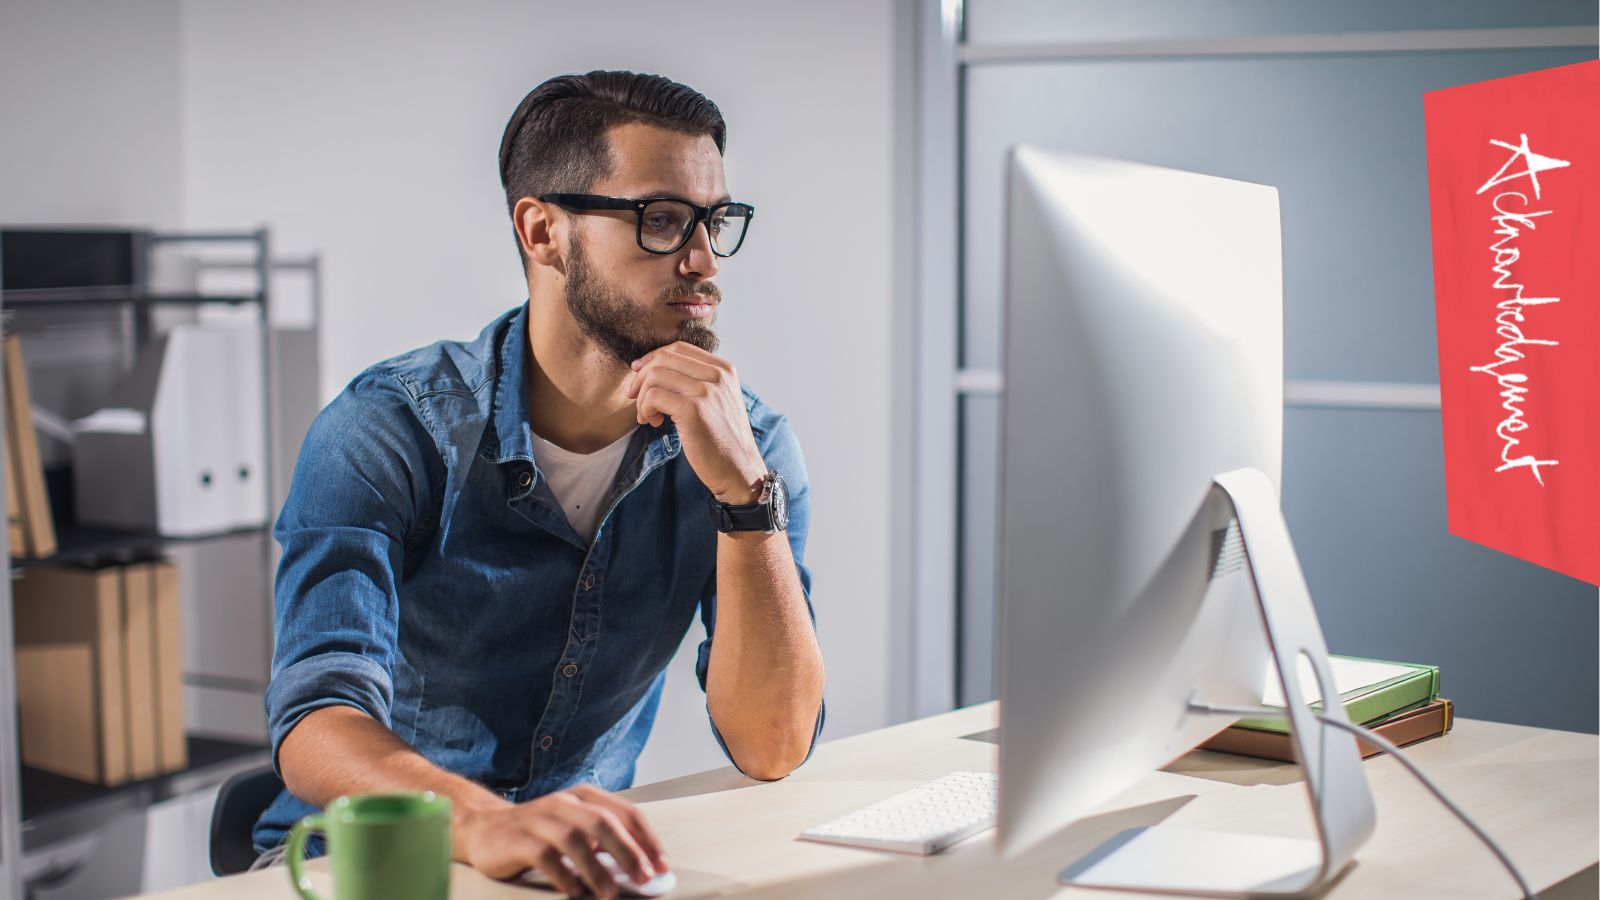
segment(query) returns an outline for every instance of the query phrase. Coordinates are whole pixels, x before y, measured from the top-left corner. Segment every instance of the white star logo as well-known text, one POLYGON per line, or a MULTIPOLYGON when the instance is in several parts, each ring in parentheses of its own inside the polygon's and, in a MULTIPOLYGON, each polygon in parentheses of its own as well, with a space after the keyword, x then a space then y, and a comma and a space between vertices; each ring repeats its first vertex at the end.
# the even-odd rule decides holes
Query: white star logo
POLYGON ((1570 166, 1570 162, 1536 154, 1531 151, 1528 144, 1528 137, 1524 132, 1520 137, 1520 145, 1515 146, 1499 140, 1490 140, 1491 144, 1512 151, 1512 155, 1500 168, 1491 179, 1477 190, 1475 194, 1481 194, 1490 188, 1516 178, 1528 177, 1532 183, 1536 200, 1541 197, 1540 186, 1537 176, 1538 172, 1570 166), (1519 158, 1526 160, 1527 168, 1523 171, 1506 173, 1519 158))

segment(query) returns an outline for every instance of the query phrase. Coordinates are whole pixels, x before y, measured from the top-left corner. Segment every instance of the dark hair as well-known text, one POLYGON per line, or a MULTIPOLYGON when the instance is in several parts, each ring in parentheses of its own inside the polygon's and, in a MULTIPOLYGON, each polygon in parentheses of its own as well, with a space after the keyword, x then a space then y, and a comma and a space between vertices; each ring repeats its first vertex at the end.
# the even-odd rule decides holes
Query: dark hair
POLYGON ((613 163, 607 133, 614 126, 639 122, 691 135, 706 134, 713 138, 720 154, 725 151, 726 127, 717 105, 694 89, 658 75, 598 70, 581 75, 562 75, 547 80, 525 96, 507 123, 499 153, 500 175, 509 214, 521 198, 554 192, 585 193, 599 179, 610 172, 613 163))

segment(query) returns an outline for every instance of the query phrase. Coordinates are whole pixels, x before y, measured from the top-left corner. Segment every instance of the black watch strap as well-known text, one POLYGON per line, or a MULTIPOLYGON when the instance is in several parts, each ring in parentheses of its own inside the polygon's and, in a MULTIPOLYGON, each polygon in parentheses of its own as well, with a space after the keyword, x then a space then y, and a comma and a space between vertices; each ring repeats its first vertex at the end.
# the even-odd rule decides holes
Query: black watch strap
POLYGON ((787 491, 782 478, 775 472, 769 471, 763 480, 763 487, 758 501, 752 504, 732 505, 712 500, 711 507, 713 517, 719 532, 747 532, 751 531, 771 533, 787 529, 787 491))

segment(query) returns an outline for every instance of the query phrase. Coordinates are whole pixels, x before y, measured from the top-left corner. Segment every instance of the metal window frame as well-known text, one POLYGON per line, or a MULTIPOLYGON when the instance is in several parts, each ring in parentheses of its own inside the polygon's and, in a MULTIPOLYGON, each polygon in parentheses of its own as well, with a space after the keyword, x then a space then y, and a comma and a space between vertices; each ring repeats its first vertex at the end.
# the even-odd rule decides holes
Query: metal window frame
POLYGON ((1595 30, 1580 26, 1537 27, 1256 35, 1250 36, 1014 44, 963 45, 958 51, 961 64, 1025 63, 1079 60, 1178 57, 1243 57, 1425 52, 1592 47, 1595 43, 1595 30))
MULTIPOLYGON (((1429 383, 1332 380, 1290 379, 1285 381, 1284 400, 1286 407, 1304 407, 1367 409, 1397 409, 1421 411, 1436 411, 1441 408, 1439 384, 1429 383)), ((991 369, 961 369, 955 373, 954 390, 962 396, 999 396, 1004 391, 1004 375, 1002 371, 991 369)))
POLYGON ((916 718, 948 710, 955 705, 957 634, 956 578, 957 552, 955 503, 958 434, 955 378, 959 362, 958 316, 960 183, 959 91, 960 67, 958 56, 963 9, 962 0, 921 0, 915 6, 916 64, 915 172, 912 391, 914 413, 912 467, 913 486, 909 616, 903 634, 907 644, 902 664, 904 686, 897 694, 898 717, 916 718))
MULTIPOLYGON (((13 604, 9 567, 9 529, 0 530, 0 558, 7 561, 8 576, 0 580, 0 658, 6 662, 0 666, 0 896, 21 897, 21 813, 20 780, 21 753, 18 735, 14 657, 13 604)), ((8 450, 0 445, 0 465, 10 466, 8 450)), ((6 485, 0 482, 0 501, 5 500, 6 485)), ((0 382, 3 382, 4 360, 0 358, 0 382)))

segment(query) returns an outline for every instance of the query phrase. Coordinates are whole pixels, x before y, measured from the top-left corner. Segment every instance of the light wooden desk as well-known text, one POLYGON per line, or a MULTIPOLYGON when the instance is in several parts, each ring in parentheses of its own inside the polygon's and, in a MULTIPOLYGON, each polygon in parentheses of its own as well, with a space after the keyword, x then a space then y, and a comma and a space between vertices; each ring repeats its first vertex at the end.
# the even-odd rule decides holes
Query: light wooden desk
MULTIPOLYGON (((1312 834, 1298 767, 1198 751, 1151 775, 1091 817, 1074 824, 1019 858, 1003 862, 995 856, 992 830, 932 857, 915 857, 796 841, 803 829, 954 770, 994 770, 996 747, 962 737, 994 727, 998 708, 991 703, 822 744, 805 767, 784 781, 761 785, 726 768, 632 789, 625 795, 641 804, 666 844, 681 886, 673 896, 1039 898, 1057 896, 1117 898, 1133 894, 1062 889, 1053 880, 1059 868, 1122 828, 1163 822, 1188 827, 1298 836, 1312 834)), ((1451 734, 1410 748, 1412 757, 1503 846, 1544 898, 1595 897, 1600 840, 1600 739, 1589 735, 1460 720, 1451 734)), ((1375 757, 1365 765, 1377 802, 1378 829, 1329 896, 1333 898, 1422 898, 1515 897, 1515 885, 1482 846, 1394 761, 1375 757)), ((223 879, 164 895, 172 900, 279 900, 294 897, 282 868, 223 879)), ((493 881, 460 864, 453 875, 452 898, 535 900, 555 894, 493 881)), ((311 865, 324 900, 333 900, 324 860, 311 865)))

